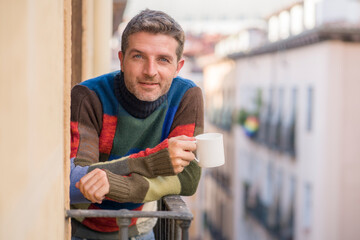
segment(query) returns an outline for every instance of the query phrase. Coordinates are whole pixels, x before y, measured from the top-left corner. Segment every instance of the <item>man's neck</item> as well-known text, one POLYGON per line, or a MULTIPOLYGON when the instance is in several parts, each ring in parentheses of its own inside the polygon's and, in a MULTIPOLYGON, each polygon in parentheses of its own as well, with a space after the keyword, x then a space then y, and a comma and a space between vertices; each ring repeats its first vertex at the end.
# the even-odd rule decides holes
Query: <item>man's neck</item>
POLYGON ((143 119, 147 117, 153 113, 167 98, 167 93, 156 100, 151 102, 139 100, 135 95, 128 91, 125 84, 123 74, 121 71, 120 73, 115 76, 114 86, 115 90, 115 94, 117 99, 122 106, 128 113, 134 117, 143 119))

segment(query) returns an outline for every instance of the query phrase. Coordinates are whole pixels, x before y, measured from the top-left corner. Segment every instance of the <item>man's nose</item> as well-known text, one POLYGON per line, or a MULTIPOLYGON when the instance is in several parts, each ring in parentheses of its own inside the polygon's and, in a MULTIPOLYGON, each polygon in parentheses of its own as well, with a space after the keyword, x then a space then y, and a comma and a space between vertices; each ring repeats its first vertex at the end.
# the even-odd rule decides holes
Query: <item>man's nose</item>
POLYGON ((143 70, 144 74, 145 74, 150 77, 154 77, 156 75, 157 71, 156 65, 155 61, 151 60, 148 60, 145 65, 143 70))

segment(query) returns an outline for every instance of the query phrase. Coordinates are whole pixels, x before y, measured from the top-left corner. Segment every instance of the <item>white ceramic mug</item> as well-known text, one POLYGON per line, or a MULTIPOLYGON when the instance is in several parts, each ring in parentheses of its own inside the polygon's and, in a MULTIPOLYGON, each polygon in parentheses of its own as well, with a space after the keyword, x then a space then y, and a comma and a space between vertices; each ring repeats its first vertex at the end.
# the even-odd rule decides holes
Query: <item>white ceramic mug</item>
POLYGON ((223 139, 223 135, 219 133, 204 133, 206 134, 201 134, 196 136, 196 143, 197 147, 196 154, 196 159, 198 162, 200 167, 207 168, 220 166, 224 164, 225 163, 224 150, 223 139))

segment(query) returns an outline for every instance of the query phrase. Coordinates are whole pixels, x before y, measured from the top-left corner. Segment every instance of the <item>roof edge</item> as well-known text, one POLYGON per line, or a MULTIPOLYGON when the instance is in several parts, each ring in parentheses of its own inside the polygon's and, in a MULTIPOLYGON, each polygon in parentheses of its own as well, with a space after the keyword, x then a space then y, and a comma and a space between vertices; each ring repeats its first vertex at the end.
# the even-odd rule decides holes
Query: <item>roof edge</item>
POLYGON ((227 55, 228 58, 234 59, 253 56, 270 53, 292 49, 305 46, 310 45, 324 41, 331 40, 336 40, 346 42, 360 42, 360 28, 352 28, 336 27, 322 26, 309 30, 305 31, 297 35, 289 37, 289 38, 272 43, 268 42, 261 46, 250 50, 245 52, 239 52, 227 55))

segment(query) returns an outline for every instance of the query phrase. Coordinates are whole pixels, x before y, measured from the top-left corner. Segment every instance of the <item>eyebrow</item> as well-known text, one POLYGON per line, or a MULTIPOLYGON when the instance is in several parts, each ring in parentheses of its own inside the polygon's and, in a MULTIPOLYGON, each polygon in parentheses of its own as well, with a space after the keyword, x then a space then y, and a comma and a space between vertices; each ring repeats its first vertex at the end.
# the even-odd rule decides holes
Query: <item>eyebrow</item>
POLYGON ((131 49, 129 52, 129 54, 136 53, 142 53, 142 51, 135 49, 131 49))

